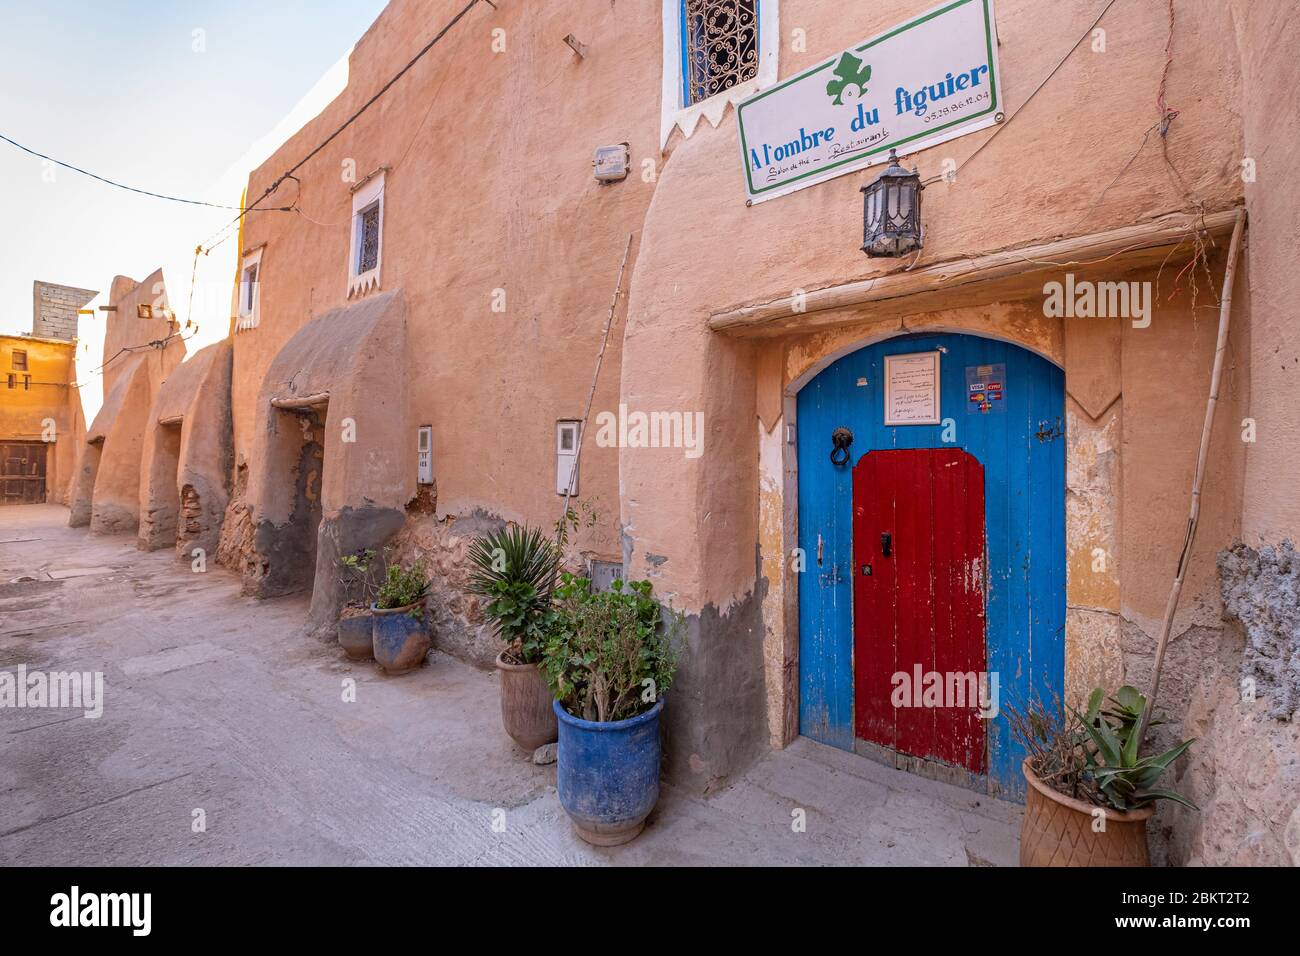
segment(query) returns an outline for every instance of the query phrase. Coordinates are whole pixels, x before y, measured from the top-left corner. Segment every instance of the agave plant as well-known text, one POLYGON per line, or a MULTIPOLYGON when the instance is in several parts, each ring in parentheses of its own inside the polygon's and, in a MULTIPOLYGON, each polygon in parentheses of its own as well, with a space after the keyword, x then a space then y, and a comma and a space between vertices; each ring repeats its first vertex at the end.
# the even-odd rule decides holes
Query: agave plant
POLYGON ((1140 726, 1147 699, 1132 686, 1124 685, 1109 700, 1110 707, 1104 708, 1105 692, 1098 687, 1090 696, 1086 715, 1074 712, 1086 737, 1082 750, 1087 772, 1112 806, 1120 811, 1143 807, 1159 799, 1169 799, 1196 810, 1196 805, 1174 791, 1155 786, 1168 766, 1189 748, 1195 740, 1187 740, 1162 754, 1143 757, 1139 756, 1142 734, 1140 726))
POLYGON ((467 553, 473 567, 469 580, 469 590, 490 600, 485 612, 496 622, 499 635, 508 644, 511 655, 524 663, 536 663, 540 660, 551 601, 551 594, 560 562, 560 552, 556 546, 539 528, 509 527, 474 539, 467 553))

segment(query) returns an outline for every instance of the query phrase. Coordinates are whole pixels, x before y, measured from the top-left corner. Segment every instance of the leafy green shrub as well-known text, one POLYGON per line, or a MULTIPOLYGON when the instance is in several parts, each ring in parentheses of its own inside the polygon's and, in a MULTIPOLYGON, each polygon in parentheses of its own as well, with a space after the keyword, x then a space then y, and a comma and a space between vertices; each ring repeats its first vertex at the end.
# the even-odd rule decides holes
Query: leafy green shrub
POLYGON ((542 671, 552 692, 570 714, 587 720, 604 722, 628 719, 649 709, 671 685, 677 667, 684 624, 683 616, 663 607, 653 596, 651 582, 613 582, 613 591, 592 593, 590 580, 564 572, 555 593, 542 660, 542 671))
POLYGON ((507 643, 509 653, 522 663, 539 663, 541 656, 551 602, 551 594, 560 560, 560 550, 539 529, 509 527, 488 535, 475 538, 467 552, 473 568, 468 581, 471 592, 490 600, 484 611, 495 621, 500 636, 507 643))
POLYGON ((351 606, 363 606, 368 610, 371 602, 375 600, 378 589, 374 576, 377 570, 376 553, 373 549, 361 549, 352 554, 340 556, 336 562, 341 569, 339 580, 344 592, 345 604, 351 606))
MULTIPOLYGON (((1011 730, 1029 752, 1030 767, 1040 780, 1066 796, 1123 811, 1142 808, 1160 799, 1168 799, 1197 810, 1194 804, 1174 791, 1155 787, 1168 765, 1188 750, 1194 740, 1186 741, 1160 755, 1142 757, 1140 724, 1147 698, 1134 688, 1125 684, 1108 701, 1104 689, 1095 689, 1090 696, 1085 714, 1058 706, 1052 711, 1035 702, 1023 709, 1006 706, 1011 730)), ((1151 720, 1152 727, 1161 721, 1151 720)))
POLYGON ((414 605, 409 612, 410 617, 418 619, 423 616, 424 610, 423 602, 429 588, 424 563, 417 563, 407 569, 394 563, 388 566, 385 579, 379 587, 375 604, 378 609, 389 610, 414 605))

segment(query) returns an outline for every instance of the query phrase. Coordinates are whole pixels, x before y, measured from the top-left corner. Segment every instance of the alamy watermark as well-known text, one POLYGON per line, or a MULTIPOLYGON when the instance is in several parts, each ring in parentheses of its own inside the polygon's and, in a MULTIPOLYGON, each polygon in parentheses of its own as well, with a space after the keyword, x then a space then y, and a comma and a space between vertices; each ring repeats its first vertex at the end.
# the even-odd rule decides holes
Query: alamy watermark
POLYGON ((103 672, 56 672, 28 671, 25 665, 18 665, 16 671, 0 671, 0 708, 43 708, 82 709, 84 717, 94 719, 103 716, 103 672))
POLYGON ((999 711, 999 672, 951 671, 924 671, 921 664, 916 663, 911 672, 897 671, 891 677, 892 690, 890 700, 893 707, 942 708, 961 709, 978 708, 981 720, 997 718, 999 711))
POLYGON ((704 412, 661 411, 649 412, 629 411, 627 405, 620 403, 617 413, 605 410, 595 415, 596 445, 603 448, 679 448, 684 450, 686 459, 697 459, 704 453, 704 412))
POLYGON ((1151 325, 1152 283, 1135 281, 1099 282, 1076 280, 1073 273, 1065 273, 1064 282, 1052 280, 1043 285, 1044 302, 1043 313, 1048 318, 1130 318, 1134 328, 1147 328, 1151 325))

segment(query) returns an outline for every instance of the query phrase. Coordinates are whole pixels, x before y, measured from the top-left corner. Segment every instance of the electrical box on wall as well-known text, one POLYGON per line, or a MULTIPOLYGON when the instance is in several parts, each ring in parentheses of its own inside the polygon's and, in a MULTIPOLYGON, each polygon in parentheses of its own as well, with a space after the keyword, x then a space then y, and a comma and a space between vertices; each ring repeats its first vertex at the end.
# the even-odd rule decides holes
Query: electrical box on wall
POLYGON ((590 558, 588 562, 588 577, 592 583, 591 588, 597 592, 611 591, 613 582, 623 579, 623 567, 621 562, 590 558))
POLYGON ((629 152, 629 144, 623 143, 615 145, 598 147, 595 151, 592 163, 595 177, 598 181, 605 182, 621 181, 627 177, 630 163, 629 152))
POLYGON ((579 486, 576 470, 580 422, 568 420, 556 422, 556 493, 561 496, 568 494, 577 495, 579 486))
POLYGON ((417 477, 418 483, 422 485, 429 485, 433 483, 432 440, 432 425, 424 425, 419 427, 417 451, 418 462, 417 477))

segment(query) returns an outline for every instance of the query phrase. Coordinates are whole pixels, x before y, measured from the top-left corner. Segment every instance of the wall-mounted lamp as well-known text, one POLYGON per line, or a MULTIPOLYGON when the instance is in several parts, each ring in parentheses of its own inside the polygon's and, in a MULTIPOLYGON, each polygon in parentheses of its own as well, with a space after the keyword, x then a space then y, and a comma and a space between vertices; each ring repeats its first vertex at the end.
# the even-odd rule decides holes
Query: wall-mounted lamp
POLYGON ((916 168, 909 172, 900 165, 895 150, 891 149, 887 168, 871 183, 861 188, 864 198, 864 240, 862 251, 873 257, 899 257, 920 248, 923 239, 920 215, 921 193, 923 189, 916 168))

